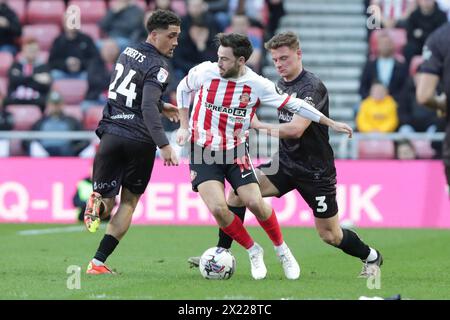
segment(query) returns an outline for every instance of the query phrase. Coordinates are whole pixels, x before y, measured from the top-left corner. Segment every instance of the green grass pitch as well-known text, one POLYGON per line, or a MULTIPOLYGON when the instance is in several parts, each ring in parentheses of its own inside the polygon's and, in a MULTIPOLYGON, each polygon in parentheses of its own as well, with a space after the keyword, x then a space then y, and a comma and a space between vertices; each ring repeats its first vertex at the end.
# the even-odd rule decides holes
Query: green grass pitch
POLYGON ((95 234, 91 234, 81 228, 57 225, 2 224, 0 228, 0 299, 206 299, 357 299, 361 296, 378 296, 385 297, 400 293, 404 299, 450 299, 450 263, 448 259, 450 236, 449 230, 358 229, 358 234, 368 243, 381 251, 384 258, 379 289, 368 289, 366 280, 356 278, 363 264, 357 259, 348 256, 339 250, 322 243, 314 229, 302 228, 283 228, 285 239, 301 265, 302 272, 299 280, 291 281, 284 279, 283 273, 270 241, 260 228, 249 228, 249 232, 265 249, 265 259, 269 274, 265 280, 255 281, 251 277, 247 253, 235 243, 232 250, 237 260, 237 270, 231 279, 226 281, 210 281, 203 279, 197 269, 190 269, 186 261, 189 256, 199 255, 206 249, 216 244, 217 229, 213 227, 161 226, 132 226, 107 263, 118 275, 89 276, 85 274, 87 264, 95 252, 104 232, 102 228, 95 234), (80 289, 67 289, 68 279, 75 273, 67 273, 68 268, 73 265, 81 267, 80 289), (43 234, 23 234, 22 231, 47 229, 55 233, 43 234))

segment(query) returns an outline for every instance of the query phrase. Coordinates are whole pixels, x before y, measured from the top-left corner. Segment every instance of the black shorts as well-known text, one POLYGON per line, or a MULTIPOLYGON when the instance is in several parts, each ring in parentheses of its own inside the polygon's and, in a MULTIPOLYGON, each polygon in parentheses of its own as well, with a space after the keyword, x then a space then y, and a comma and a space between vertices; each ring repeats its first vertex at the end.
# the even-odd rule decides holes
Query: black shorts
POLYGON ((198 187, 201 183, 212 180, 220 181, 224 184, 226 179, 235 191, 241 186, 253 183, 258 183, 254 169, 249 156, 247 147, 243 143, 233 150, 217 151, 213 151, 201 147, 192 143, 190 155, 190 174, 193 191, 198 192, 198 187))
MULTIPOLYGON (((318 218, 329 218, 334 216, 338 213, 338 209, 336 197, 336 179, 334 178, 328 180, 324 179, 316 180, 300 180, 284 172, 280 168, 275 174, 267 175, 266 176, 274 186, 278 189, 280 193, 277 197, 280 197, 293 190, 297 190, 302 197, 307 203, 312 210, 315 217, 318 218)), ((270 162, 257 167, 264 173, 264 169, 271 166, 270 162)))
POLYGON ((121 186, 126 188, 135 194, 143 194, 149 182, 154 163, 156 148, 154 144, 140 142, 122 137, 105 133, 102 136, 99 147, 94 160, 93 175, 93 189, 105 198, 112 198, 118 194, 121 186))

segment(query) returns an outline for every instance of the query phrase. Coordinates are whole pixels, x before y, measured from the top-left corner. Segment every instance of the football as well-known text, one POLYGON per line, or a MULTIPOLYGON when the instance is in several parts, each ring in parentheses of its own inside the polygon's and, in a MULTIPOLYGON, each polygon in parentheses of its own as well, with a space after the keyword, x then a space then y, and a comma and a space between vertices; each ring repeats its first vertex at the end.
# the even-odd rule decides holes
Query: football
POLYGON ((234 257, 229 250, 222 248, 217 247, 213 247, 206 250, 202 255, 200 259, 199 268, 200 272, 205 279, 216 280, 225 280, 230 278, 233 274, 236 268, 236 261, 234 257))

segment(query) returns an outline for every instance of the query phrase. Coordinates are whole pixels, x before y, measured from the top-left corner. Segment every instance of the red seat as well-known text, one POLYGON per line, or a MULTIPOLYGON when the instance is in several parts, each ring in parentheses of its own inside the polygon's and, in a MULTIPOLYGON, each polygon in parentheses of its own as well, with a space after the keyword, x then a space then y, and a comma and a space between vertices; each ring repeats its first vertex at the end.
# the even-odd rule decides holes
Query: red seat
POLYGON ((428 140, 413 140, 411 141, 415 149, 418 158, 423 159, 431 159, 433 158, 435 154, 435 150, 431 147, 431 142, 428 140))
POLYGON ((85 129, 88 130, 95 130, 97 127, 100 120, 102 119, 104 106, 94 106, 89 108, 86 112, 83 123, 85 129))
POLYGON ((423 62, 424 60, 422 56, 420 55, 416 55, 418 56, 414 56, 411 61, 409 70, 410 76, 412 76, 413 77, 416 73, 419 67, 423 62))
POLYGON ((55 80, 52 86, 52 90, 59 92, 62 95, 64 103, 69 104, 79 104, 84 100, 85 94, 88 88, 87 80, 71 79, 62 79, 60 80, 55 80))
POLYGON ((95 24, 81 24, 81 32, 86 34, 91 37, 94 42, 100 39, 101 37, 101 32, 99 27, 95 24))
POLYGON ((359 159, 395 159, 395 149, 394 142, 390 140, 361 140, 359 143, 359 159))
POLYGON ((0 96, 5 96, 7 95, 8 85, 8 78, 4 77, 0 77, 0 96))
POLYGON ((11 53, 7 52, 0 52, 0 77, 3 77, 8 75, 8 72, 14 60, 13 56, 11 53))
POLYGON ((75 5, 79 7, 81 12, 81 23, 96 23, 100 21, 106 14, 107 10, 106 9, 106 3, 103 1, 79 0, 72 0, 68 2, 68 6, 75 5))
POLYGON ((81 123, 83 122, 83 113, 81 109, 80 105, 65 105, 63 109, 64 114, 68 116, 70 116, 76 119, 81 123))
POLYGON ((60 26, 53 24, 40 24, 36 25, 27 25, 23 27, 23 37, 29 37, 34 38, 38 41, 41 50, 46 51, 50 50, 54 40, 60 33, 60 26))
POLYGON ((403 48, 407 42, 407 34, 405 29, 397 28, 392 29, 379 29, 375 30, 371 33, 370 40, 370 56, 377 56, 377 44, 378 46, 377 40, 378 34, 382 32, 388 32, 393 40, 395 48, 395 54, 400 55, 403 53, 403 48))
POLYGON ((7 105, 6 110, 12 113, 14 121, 14 130, 30 130, 33 125, 43 116, 39 107, 35 105, 7 105))
POLYGON ((22 140, 15 139, 11 139, 10 141, 9 152, 11 157, 18 156, 26 156, 26 153, 24 149, 22 144, 22 140))
POLYGON ((44 23, 48 24, 53 23, 58 25, 62 25, 62 20, 65 10, 65 5, 64 1, 56 0, 31 0, 28 5, 27 14, 27 20, 29 24, 44 23))
POLYGON ((6 2, 11 9, 16 13, 21 23, 24 24, 24 23, 26 19, 26 1, 24 0, 7 0, 6 2))

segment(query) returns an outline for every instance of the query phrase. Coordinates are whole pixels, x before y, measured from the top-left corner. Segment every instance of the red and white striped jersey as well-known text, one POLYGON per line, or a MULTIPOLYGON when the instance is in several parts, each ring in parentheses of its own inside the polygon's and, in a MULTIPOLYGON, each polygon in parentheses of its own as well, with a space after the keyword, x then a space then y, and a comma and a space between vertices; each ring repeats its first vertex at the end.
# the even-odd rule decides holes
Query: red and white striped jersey
POLYGON ((200 64, 190 70, 188 74, 179 84, 177 90, 177 105, 182 108, 189 108, 191 92, 195 92, 194 104, 190 119, 191 141, 202 147, 209 148, 213 150, 226 150, 233 149, 238 145, 245 142, 253 115, 260 105, 265 105, 280 109, 284 107, 290 111, 314 121, 318 122, 322 114, 306 102, 283 93, 276 86, 273 82, 257 74, 247 67, 245 73, 238 78, 221 78, 217 64, 208 61, 200 64))

